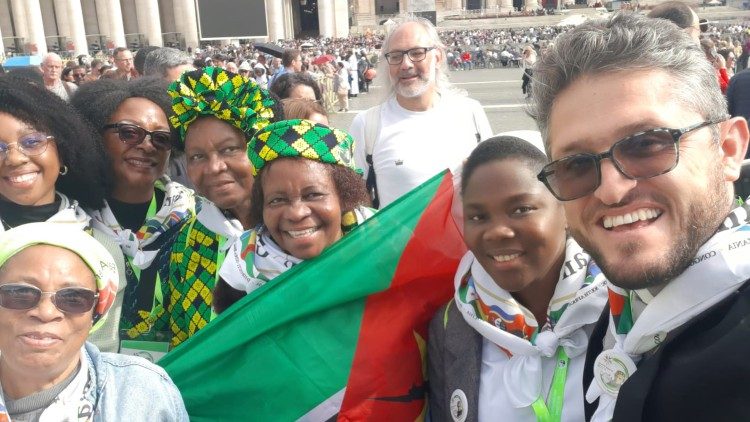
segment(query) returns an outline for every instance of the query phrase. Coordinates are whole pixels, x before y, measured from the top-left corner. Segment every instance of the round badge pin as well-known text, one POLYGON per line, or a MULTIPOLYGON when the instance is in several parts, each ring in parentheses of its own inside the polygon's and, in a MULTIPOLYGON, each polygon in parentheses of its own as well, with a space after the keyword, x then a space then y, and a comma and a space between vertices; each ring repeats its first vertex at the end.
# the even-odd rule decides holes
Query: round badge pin
POLYGON ((614 350, 606 350, 599 354, 594 363, 594 378, 602 390, 613 396, 617 395, 621 386, 637 369, 631 358, 625 352, 614 350))
POLYGON ((468 401, 466 396, 464 392, 460 389, 456 389, 451 395, 450 402, 450 411, 452 418, 454 422, 463 422, 466 420, 468 412, 468 401))

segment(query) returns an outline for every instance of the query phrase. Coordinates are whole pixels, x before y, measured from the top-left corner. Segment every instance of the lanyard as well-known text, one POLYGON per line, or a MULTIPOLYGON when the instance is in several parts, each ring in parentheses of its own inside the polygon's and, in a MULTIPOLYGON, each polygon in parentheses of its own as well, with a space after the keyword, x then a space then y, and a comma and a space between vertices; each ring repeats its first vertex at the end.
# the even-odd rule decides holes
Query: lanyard
POLYGON ((564 398, 564 391, 569 363, 569 359, 563 347, 559 345, 555 358, 556 362, 555 369, 549 393, 546 403, 541 396, 532 404, 532 408, 537 418, 537 422, 560 422, 564 398))
MULTIPOLYGON (((215 281, 214 289, 217 284, 218 284, 219 280, 219 275, 221 267, 226 256, 226 252, 224 249, 227 239, 227 238, 217 233, 219 244, 218 244, 216 264, 215 281)), ((210 321, 215 319, 218 315, 215 311, 214 307, 211 305, 211 312, 210 321)))

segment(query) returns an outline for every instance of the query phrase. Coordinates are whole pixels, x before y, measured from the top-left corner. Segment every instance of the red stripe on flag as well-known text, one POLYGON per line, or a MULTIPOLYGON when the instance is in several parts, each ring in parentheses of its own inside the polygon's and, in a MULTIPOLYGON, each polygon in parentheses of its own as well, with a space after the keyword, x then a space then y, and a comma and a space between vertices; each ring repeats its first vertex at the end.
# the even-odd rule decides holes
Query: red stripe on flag
POLYGON ((432 200, 424 211, 401 257, 390 288, 367 299, 358 342, 344 399, 338 420, 393 420, 406 421, 418 419, 424 410, 426 387, 426 347, 428 323, 438 308, 447 302, 453 294, 453 278, 460 259, 466 250, 462 237, 451 216, 451 206, 453 197, 452 174, 447 172, 432 200))

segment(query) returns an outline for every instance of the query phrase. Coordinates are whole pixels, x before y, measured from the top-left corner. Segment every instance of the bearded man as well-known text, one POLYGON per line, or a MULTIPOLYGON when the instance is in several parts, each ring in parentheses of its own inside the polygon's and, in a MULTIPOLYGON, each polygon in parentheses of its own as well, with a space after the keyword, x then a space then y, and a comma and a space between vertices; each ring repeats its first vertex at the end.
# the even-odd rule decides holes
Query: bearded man
POLYGON ((380 75, 388 75, 388 97, 385 102, 357 115, 349 131, 355 139, 355 160, 358 167, 364 169, 368 182, 368 187, 378 200, 374 205, 382 208, 444 169, 459 163, 469 155, 478 142, 493 135, 484 110, 478 102, 458 93, 448 82, 445 49, 434 26, 425 19, 411 16, 403 19, 389 32, 383 43, 380 75))
POLYGON ((590 253, 610 282, 608 308, 591 335, 584 374, 588 421, 746 421, 750 412, 750 288, 750 229, 748 204, 738 205, 732 183, 738 178, 750 135, 743 117, 730 117, 712 65, 689 35, 668 21, 621 12, 609 20, 586 22, 560 37, 536 65, 532 90, 535 116, 551 161, 537 176, 563 204, 570 232, 580 245, 590 253))

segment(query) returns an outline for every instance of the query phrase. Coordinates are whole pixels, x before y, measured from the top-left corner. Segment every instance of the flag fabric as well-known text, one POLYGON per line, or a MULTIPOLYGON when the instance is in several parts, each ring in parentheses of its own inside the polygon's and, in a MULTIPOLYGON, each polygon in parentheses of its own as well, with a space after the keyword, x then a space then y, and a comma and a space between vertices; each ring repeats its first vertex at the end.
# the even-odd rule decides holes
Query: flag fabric
POLYGON ((446 170, 377 213, 314 259, 301 263, 242 299, 160 361, 181 392, 192 421, 239 420, 283 421, 420 420, 426 415, 426 359, 427 325, 436 310, 453 296, 453 275, 466 247, 451 214, 454 194, 452 175, 446 170))

